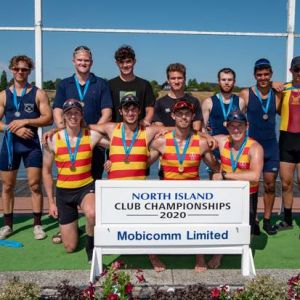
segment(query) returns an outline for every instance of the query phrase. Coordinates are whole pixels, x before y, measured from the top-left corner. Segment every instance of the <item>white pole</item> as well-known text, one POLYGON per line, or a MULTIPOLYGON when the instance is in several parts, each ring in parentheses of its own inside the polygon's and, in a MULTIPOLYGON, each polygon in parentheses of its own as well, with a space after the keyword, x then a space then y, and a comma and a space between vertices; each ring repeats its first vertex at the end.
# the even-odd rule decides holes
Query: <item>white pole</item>
POLYGON ((291 80, 291 74, 289 70, 290 66, 290 63, 293 57, 294 53, 294 43, 295 33, 294 35, 295 27, 295 16, 296 0, 288 0, 287 5, 288 5, 287 10, 287 40, 286 61, 286 80, 287 82, 291 80))
MULTIPOLYGON (((37 87, 42 88, 43 77, 42 68, 42 0, 35 0, 35 22, 34 26, 35 32, 35 83, 37 87)), ((42 128, 39 128, 38 133, 41 142, 42 134, 42 128)))

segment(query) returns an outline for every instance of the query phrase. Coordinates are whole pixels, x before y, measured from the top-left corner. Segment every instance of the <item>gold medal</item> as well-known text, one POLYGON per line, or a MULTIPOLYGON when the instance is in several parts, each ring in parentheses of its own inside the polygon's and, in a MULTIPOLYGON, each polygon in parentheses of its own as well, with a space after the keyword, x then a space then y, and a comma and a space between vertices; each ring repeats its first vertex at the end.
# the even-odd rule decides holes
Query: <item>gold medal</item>
POLYGON ((183 173, 184 172, 184 168, 183 165, 179 165, 178 170, 179 173, 183 173))
POLYGON ((127 164, 131 161, 129 161, 129 156, 125 156, 124 162, 127 164))
POLYGON ((76 171, 75 163, 74 165, 72 162, 70 169, 72 172, 76 171))

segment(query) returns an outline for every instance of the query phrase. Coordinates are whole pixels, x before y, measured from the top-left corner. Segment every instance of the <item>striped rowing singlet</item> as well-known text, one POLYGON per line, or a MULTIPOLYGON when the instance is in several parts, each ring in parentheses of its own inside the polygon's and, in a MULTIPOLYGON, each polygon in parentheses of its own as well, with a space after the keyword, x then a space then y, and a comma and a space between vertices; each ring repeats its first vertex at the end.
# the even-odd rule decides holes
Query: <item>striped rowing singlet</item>
MULTIPOLYGON (((139 129, 136 139, 132 148, 129 156, 128 161, 124 161, 126 157, 122 141, 122 127, 123 123, 119 123, 114 129, 110 145, 110 151, 109 159, 112 163, 111 170, 108 175, 108 179, 112 179, 131 180, 142 180, 146 179, 146 174, 148 154, 149 154, 148 148, 148 144, 146 136, 146 129, 139 129)), ((132 140, 126 140, 127 148, 130 144, 132 140)))
MULTIPOLYGON (((90 131, 87 129, 83 129, 83 133, 78 150, 75 163, 75 170, 71 170, 71 166, 72 166, 66 141, 60 136, 64 134, 64 129, 56 133, 56 143, 55 160, 58 171, 57 180, 56 186, 60 188, 77 188, 85 186, 93 181, 91 173, 91 165, 92 155, 91 140, 90 131)), ((74 147, 72 147, 72 151, 74 151, 74 147)))
POLYGON ((283 91, 283 95, 281 111, 281 117, 280 130, 292 133, 300 133, 300 88, 293 88, 293 87, 292 83, 289 83, 285 84, 285 90, 283 91))
MULTIPOLYGON (((243 172, 243 170, 247 170, 250 168, 250 164, 249 151, 251 146, 255 141, 254 139, 248 138, 247 142, 243 151, 239 159, 236 170, 234 171, 237 173, 243 172)), ((231 144, 229 137, 224 146, 224 147, 221 152, 221 162, 222 170, 229 173, 233 173, 230 156, 230 142, 231 144)), ((250 182, 250 194, 258 192, 258 188, 259 184, 258 182, 250 182)))
POLYGON ((198 134, 194 133, 191 138, 186 154, 183 164, 184 170, 181 174, 178 170, 179 164, 177 156, 172 132, 165 134, 166 141, 165 152, 161 158, 161 165, 163 172, 163 180, 199 180, 199 173, 198 171, 201 159, 200 149, 199 142, 200 138, 198 134))

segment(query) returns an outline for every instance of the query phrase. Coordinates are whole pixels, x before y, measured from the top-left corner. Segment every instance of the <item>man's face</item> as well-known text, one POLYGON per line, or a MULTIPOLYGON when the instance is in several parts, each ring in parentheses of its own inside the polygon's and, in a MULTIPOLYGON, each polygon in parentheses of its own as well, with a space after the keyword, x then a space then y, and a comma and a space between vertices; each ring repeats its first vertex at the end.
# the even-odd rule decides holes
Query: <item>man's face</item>
POLYGON ((231 93, 233 89, 235 84, 235 80, 233 74, 231 73, 227 73, 221 72, 220 75, 219 81, 219 85, 221 92, 227 93, 231 93))
POLYGON ((290 69, 290 70, 292 74, 293 82, 299 84, 300 84, 300 65, 296 65, 298 66, 293 67, 293 69, 290 69))
POLYGON ((134 66, 136 62, 136 60, 131 58, 126 58, 126 59, 118 61, 116 61, 116 63, 120 71, 121 75, 133 75, 134 66))
POLYGON ((138 122, 139 114, 140 114, 140 110, 138 106, 134 105, 131 104, 131 105, 121 107, 119 110, 120 113, 123 117, 123 121, 128 124, 134 124, 138 122))
POLYGON ((75 69, 77 73, 82 74, 88 74, 90 71, 93 62, 89 52, 83 50, 83 51, 77 51, 73 58, 73 64, 75 69))
POLYGON ((28 65, 25 61, 19 61, 17 64, 12 67, 12 73, 14 80, 18 81, 19 82, 26 82, 28 81, 28 77, 31 71, 31 70, 28 65))
POLYGON ((194 113, 189 109, 185 108, 183 109, 179 109, 172 113, 172 117, 175 121, 175 126, 182 129, 189 128, 191 127, 192 122, 194 118, 194 113))
POLYGON ((176 92, 179 91, 184 91, 185 81, 184 75, 180 72, 176 71, 172 72, 169 72, 168 82, 172 91, 176 92))
POLYGON ((254 76, 257 82, 257 86, 261 88, 266 88, 270 86, 272 75, 272 71, 269 69, 261 69, 256 71, 254 75, 254 76))
POLYGON ((81 112, 77 109, 75 108, 71 108, 73 109, 70 109, 66 112, 64 114, 65 121, 67 126, 70 128, 76 128, 81 125, 80 124, 83 118, 83 116, 81 112))
POLYGON ((233 121, 227 124, 227 129, 233 141, 238 142, 244 139, 246 135, 246 132, 248 128, 248 124, 244 122, 239 122, 233 121))

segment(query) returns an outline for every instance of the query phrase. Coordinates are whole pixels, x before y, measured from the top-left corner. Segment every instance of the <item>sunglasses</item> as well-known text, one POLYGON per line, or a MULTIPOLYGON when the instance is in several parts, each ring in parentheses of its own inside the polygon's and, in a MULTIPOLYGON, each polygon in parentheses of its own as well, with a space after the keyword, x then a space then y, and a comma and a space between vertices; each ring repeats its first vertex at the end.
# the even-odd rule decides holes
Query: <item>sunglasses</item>
POLYGON ((186 108, 192 111, 193 113, 194 111, 194 105, 192 103, 181 101, 180 101, 176 103, 173 108, 173 111, 176 111, 177 110, 186 108))
POLYGON ((27 72, 31 69, 28 68, 14 67, 11 69, 16 72, 21 72, 19 71, 23 72, 27 72))
POLYGON ((299 73, 300 71, 300 67, 296 67, 292 69, 294 71, 292 72, 299 73))

